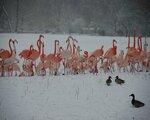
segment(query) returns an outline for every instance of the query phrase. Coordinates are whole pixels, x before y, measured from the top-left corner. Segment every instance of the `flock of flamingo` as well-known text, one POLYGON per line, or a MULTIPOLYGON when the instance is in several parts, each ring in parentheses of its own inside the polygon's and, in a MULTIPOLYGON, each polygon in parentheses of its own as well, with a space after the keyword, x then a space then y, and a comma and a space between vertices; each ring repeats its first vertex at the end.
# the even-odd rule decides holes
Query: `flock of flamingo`
POLYGON ((18 42, 19 41, 10 39, 9 42, 9 46, 10 50, 4 49, 0 49, 0 73, 1 77, 6 76, 32 76, 36 75, 41 76, 45 76, 48 71, 50 73, 48 74, 56 75, 60 74, 60 67, 62 64, 63 71, 62 75, 71 74, 79 74, 88 72, 93 74, 97 74, 99 72, 103 72, 105 73, 110 72, 114 72, 117 68, 121 73, 122 69, 125 73, 125 71, 135 73, 133 72, 148 71, 150 70, 150 53, 147 49, 148 43, 147 45, 146 40, 143 48, 142 41, 142 36, 134 36, 133 39, 133 44, 131 47, 130 42, 130 36, 126 36, 128 37, 128 41, 127 52, 121 51, 118 55, 117 52, 117 41, 115 40, 112 41, 112 47, 111 47, 106 51, 104 51, 104 46, 101 46, 103 47, 97 49, 90 53, 87 51, 83 51, 81 50, 79 44, 78 46, 78 41, 71 36, 68 37, 66 41, 66 48, 63 48, 60 44, 59 40, 55 40, 54 42, 55 46, 54 48, 54 52, 47 55, 44 52, 44 37, 43 35, 39 35, 39 37, 36 43, 37 43, 37 49, 35 49, 33 45, 30 45, 28 49, 23 50, 18 54, 20 58, 20 60, 17 57, 17 53, 16 46, 18 42), (21 59, 23 64, 19 64, 20 61, 21 59))

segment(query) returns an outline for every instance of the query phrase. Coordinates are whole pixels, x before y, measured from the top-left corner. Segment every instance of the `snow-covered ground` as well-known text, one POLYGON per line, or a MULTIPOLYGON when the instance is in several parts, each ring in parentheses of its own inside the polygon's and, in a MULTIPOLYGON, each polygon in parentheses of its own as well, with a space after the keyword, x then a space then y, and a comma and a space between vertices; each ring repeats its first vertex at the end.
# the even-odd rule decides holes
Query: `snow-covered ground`
MULTIPOLYGON (((100 73, 97 75, 88 74, 72 75, 46 76, 42 77, 38 76, 30 77, 0 77, 0 120, 150 120, 150 86, 150 74, 148 71, 147 73, 143 72, 133 74, 129 73, 120 73, 116 71, 115 73, 110 73, 106 74, 100 73), (137 99, 145 103, 145 106, 141 108, 133 108, 131 104, 131 97, 128 96, 132 93, 134 93, 136 98, 137 99), (121 86, 116 84, 114 81, 116 74, 120 77, 125 80, 125 84, 121 86), (109 75, 111 75, 113 80, 112 85, 108 87, 105 82, 109 75)), ((92 51, 104 44, 104 50, 106 50, 112 46, 112 39, 117 39, 118 51, 126 49, 127 45, 127 38, 123 37, 103 37, 97 36, 77 35, 73 35, 79 42, 81 49, 85 50, 92 51)), ((0 34, 0 48, 8 49, 8 38, 18 39, 19 43, 17 47, 18 53, 22 50, 29 47, 30 44, 36 44, 35 42, 39 36, 36 34, 0 34)), ((60 40, 62 46, 65 46, 65 41, 69 35, 52 35, 46 34, 44 39, 45 41, 46 54, 53 52, 54 43, 53 43, 55 39, 60 40)), ((149 37, 146 41, 150 42, 149 37)))

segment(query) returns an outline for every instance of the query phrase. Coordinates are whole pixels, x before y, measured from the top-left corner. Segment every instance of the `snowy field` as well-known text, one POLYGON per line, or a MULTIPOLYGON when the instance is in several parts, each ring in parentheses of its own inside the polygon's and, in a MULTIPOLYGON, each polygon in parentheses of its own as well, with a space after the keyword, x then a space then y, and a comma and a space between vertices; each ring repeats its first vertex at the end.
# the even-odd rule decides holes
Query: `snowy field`
MULTIPOLYGON (((37 76, 31 77, 0 77, 0 120, 150 120, 150 72, 142 72, 133 74, 129 73, 120 73, 117 71, 114 73, 107 73, 109 74, 100 73, 97 75, 89 74, 69 75, 49 76, 49 75, 42 77, 37 76), (136 98, 137 99, 145 103, 145 106, 141 108, 134 108, 131 104, 131 97, 128 96, 132 93, 134 93, 136 98), (125 84, 121 86, 116 84, 114 81, 117 74, 120 77, 125 80, 125 84), (109 75, 111 75, 113 80, 112 85, 108 87, 105 82, 109 75)), ((77 39, 82 50, 92 51, 103 45, 105 51, 112 46, 112 39, 117 39, 118 52, 121 50, 126 50, 127 44, 127 38, 123 37, 102 37, 98 36, 76 35, 71 35, 77 39)), ((19 43, 16 47, 17 47, 17 54, 24 49, 29 47, 30 43, 36 45, 36 41, 38 37, 38 34, 0 34, 0 48, 8 49, 8 41, 10 38, 17 39, 19 43)), ((56 39, 60 40, 60 44, 66 48, 65 41, 69 35, 52 35, 46 34, 44 39, 45 43, 45 48, 46 54, 53 52, 54 46, 54 40, 56 39)), ((150 38, 148 38, 146 42, 150 42, 150 38)))

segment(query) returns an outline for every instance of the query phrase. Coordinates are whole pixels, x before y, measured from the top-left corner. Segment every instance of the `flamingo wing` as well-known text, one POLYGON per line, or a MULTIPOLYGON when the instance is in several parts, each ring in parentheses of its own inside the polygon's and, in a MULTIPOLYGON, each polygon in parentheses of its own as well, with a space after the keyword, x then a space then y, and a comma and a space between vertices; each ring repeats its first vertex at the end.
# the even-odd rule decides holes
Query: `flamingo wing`
POLYGON ((50 53, 51 54, 47 55, 46 60, 49 61, 54 57, 54 54, 50 53))
POLYGON ((117 48, 115 47, 113 48, 109 48, 106 52, 104 56, 104 58, 111 58, 115 55, 116 55, 117 52, 116 51, 117 48))
POLYGON ((99 57, 103 55, 103 50, 102 49, 98 49, 93 52, 92 53, 90 56, 94 55, 95 57, 99 57))
POLYGON ((34 49, 35 50, 32 50, 28 57, 28 59, 30 59, 34 61, 39 58, 40 55, 38 51, 34 49))
POLYGON ((20 58, 22 58, 27 59, 29 55, 30 51, 31 50, 26 50, 28 49, 24 50, 23 51, 19 53, 20 58))
POLYGON ((0 54, 0 58, 2 58, 4 60, 9 59, 7 58, 11 57, 11 53, 7 50, 3 50, 0 54))
POLYGON ((63 51, 60 53, 60 54, 62 58, 67 59, 71 58, 71 53, 72 55, 71 51, 67 50, 63 51))

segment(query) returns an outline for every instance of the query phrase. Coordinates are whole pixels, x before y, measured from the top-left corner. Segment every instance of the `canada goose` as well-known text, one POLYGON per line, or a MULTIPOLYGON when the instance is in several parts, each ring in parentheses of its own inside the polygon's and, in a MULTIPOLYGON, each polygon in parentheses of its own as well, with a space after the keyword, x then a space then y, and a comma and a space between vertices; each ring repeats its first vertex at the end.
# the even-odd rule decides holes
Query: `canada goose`
POLYGON ((145 104, 137 100, 135 100, 135 96, 136 95, 132 94, 128 96, 132 96, 133 97, 131 102, 134 107, 136 108, 143 107, 145 104))
POLYGON ((117 76, 116 77, 115 81, 117 84, 121 84, 125 83, 125 81, 121 79, 117 76))
POLYGON ((112 83, 111 76, 109 76, 109 77, 106 81, 107 86, 110 86, 111 81, 112 83))

